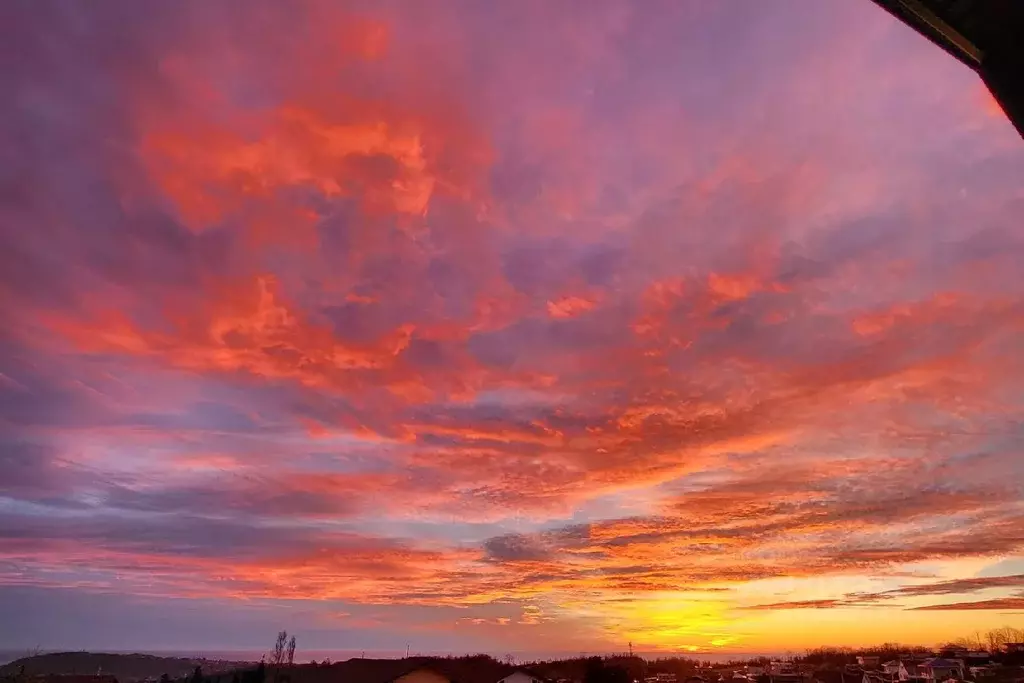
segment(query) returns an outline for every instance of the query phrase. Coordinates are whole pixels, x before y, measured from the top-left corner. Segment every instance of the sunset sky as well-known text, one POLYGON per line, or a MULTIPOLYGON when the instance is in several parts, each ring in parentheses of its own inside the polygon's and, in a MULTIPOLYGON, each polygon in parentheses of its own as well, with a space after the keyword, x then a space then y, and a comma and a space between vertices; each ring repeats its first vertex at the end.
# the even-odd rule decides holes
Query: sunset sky
POLYGON ((420 1, 0 1, 0 615, 0 646, 103 649, 268 648, 281 627, 298 634, 299 648, 473 652, 689 651, 767 652, 891 641, 931 644, 1003 625, 1024 627, 1024 145, 974 74, 866 0, 420 1))

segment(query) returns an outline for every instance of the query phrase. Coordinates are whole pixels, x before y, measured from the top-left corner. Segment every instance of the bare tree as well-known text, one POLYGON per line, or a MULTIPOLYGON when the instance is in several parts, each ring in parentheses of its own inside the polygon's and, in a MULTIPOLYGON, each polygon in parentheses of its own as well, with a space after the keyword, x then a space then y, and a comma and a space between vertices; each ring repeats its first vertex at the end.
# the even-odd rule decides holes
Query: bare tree
POLYGON ((295 635, 292 635, 288 643, 287 650, 287 663, 290 668, 294 662, 294 656, 296 648, 296 639, 295 635))
POLYGON ((961 637, 950 641, 938 649, 940 650, 953 649, 957 649, 957 648, 970 650, 973 649, 977 649, 978 641, 973 637, 961 637))
POLYGON ((283 630, 278 633, 270 659, 269 664, 272 670, 272 680, 276 683, 280 680, 280 669, 286 658, 286 649, 288 641, 288 636, 287 631, 283 630))
POLYGON ((276 667, 280 667, 285 659, 285 651, 288 638, 287 631, 282 630, 278 634, 270 660, 269 665, 276 667))
POLYGON ((986 639, 990 651, 995 652, 1001 650, 1006 643, 1017 642, 1024 642, 1024 629, 1017 628, 1006 626, 998 628, 986 632, 986 639))

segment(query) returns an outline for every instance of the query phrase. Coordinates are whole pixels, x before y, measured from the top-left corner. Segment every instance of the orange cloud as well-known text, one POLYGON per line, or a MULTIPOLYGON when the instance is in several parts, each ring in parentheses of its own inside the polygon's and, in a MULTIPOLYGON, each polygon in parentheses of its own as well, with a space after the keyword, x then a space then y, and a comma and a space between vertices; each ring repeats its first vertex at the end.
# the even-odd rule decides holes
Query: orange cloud
POLYGON ((915 610, 937 611, 992 610, 1018 610, 1024 608, 1024 597, 1011 597, 1007 598, 997 598, 988 600, 968 602, 939 604, 913 608, 915 610))
MULTIPOLYGON (((189 223, 200 229, 223 221, 230 212, 241 210, 252 199, 285 212, 274 193, 293 187, 310 187, 327 198, 358 197, 366 210, 420 216, 426 213, 436 180, 428 171, 422 143, 415 130, 397 130, 386 121, 325 123, 316 113, 298 108, 285 108, 271 116, 251 143, 227 130, 197 136, 194 132, 153 134, 142 144, 164 189, 176 201, 189 223), (219 195, 226 203, 214 204, 219 195)), ((314 218, 298 206, 279 218, 292 222, 290 229, 299 233, 314 218)))
POLYGON ((596 303, 590 299, 574 296, 566 296, 554 301, 547 301, 547 310, 549 315, 554 318, 568 318, 577 316, 593 309, 596 303))

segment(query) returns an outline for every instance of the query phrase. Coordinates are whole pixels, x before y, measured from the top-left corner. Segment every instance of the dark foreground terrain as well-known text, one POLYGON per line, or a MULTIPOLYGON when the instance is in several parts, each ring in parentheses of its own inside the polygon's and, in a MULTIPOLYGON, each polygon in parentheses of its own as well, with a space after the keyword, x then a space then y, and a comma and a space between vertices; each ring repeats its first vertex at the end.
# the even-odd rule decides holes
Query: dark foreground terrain
POLYGON ((193 673, 197 666, 207 673, 214 673, 252 666, 248 663, 159 656, 143 654, 135 654, 75 652, 41 654, 20 658, 0 667, 0 678, 22 675, 31 677, 57 675, 95 675, 99 673, 114 677, 121 681, 158 679, 165 674, 172 679, 183 678, 193 673))

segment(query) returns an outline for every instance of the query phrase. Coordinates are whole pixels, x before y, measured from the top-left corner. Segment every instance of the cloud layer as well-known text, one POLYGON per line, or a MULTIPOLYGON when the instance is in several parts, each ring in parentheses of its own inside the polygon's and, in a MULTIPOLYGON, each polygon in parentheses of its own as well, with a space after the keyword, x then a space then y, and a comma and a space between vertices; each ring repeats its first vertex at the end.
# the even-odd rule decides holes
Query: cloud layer
MULTIPOLYGON (((793 608, 918 610, 1019 608, 1020 574, 978 575, 980 567, 1020 555, 1024 542, 1022 399, 1024 158, 1019 140, 974 77, 865 1, 743 9, 710 3, 596 4, 586 10, 547 3, 341 3, 304 0, 287 11, 277 4, 108 2, 87 12, 68 3, 14 4, 5 11, 3 90, 12 104, 0 116, 0 427, 0 606, 48 590, 118 595, 125 625, 146 601, 243 611, 255 602, 329 640, 351 626, 369 649, 408 642, 411 633, 434 648, 602 649, 628 639, 648 649, 801 647, 808 640, 772 628, 771 616, 793 608), (941 580, 905 585, 893 577, 922 571, 941 580), (926 601, 985 592, 977 601, 945 605, 926 601)), ((113 621, 98 637, 111 648, 132 633, 113 621)), ((845 643, 868 639, 850 615, 845 643)))

